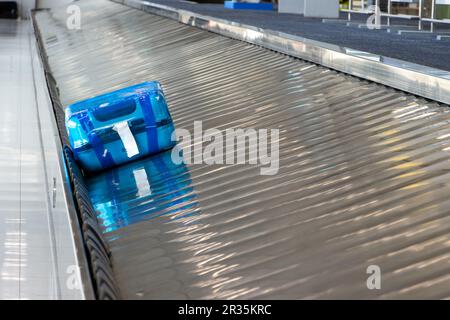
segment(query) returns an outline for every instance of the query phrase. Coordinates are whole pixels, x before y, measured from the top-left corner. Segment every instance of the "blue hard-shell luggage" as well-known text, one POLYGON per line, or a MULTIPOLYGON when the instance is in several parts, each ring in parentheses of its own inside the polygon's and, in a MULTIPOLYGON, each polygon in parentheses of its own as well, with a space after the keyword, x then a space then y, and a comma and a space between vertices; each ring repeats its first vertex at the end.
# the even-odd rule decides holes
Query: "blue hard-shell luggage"
POLYGON ((146 82, 69 105, 66 109, 66 127, 73 152, 76 159, 86 171, 97 171, 121 164, 171 148, 176 143, 170 139, 174 129, 174 127, 160 83, 156 82, 146 82))

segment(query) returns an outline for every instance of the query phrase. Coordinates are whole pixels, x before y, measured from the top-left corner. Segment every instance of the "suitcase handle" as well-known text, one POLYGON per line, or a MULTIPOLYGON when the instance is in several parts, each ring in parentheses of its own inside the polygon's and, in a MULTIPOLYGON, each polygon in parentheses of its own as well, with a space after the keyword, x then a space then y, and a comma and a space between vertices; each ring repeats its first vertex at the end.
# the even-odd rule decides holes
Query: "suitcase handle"
POLYGON ((121 101, 111 104, 102 104, 93 110, 91 120, 95 128, 96 127, 104 127, 108 125, 113 125, 116 123, 126 121, 136 117, 140 117, 142 113, 141 104, 134 98, 121 101))

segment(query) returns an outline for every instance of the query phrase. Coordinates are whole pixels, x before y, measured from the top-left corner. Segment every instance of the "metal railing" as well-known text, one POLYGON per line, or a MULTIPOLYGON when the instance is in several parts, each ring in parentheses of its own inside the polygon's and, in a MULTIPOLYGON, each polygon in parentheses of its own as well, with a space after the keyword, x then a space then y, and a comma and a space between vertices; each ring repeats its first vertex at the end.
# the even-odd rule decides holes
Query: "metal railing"
MULTIPOLYGON (((450 0, 432 0, 430 7, 430 14, 426 16, 424 8, 425 0, 388 0, 387 5, 387 10, 381 12, 381 16, 386 18, 386 23, 389 27, 392 18, 399 19, 417 20, 418 24, 418 30, 423 30, 423 22, 427 22, 430 23, 430 31, 434 32, 435 28, 435 24, 443 23, 448 24, 450 23, 450 19, 442 18, 437 18, 436 12, 437 14, 436 5, 447 5, 450 7, 450 0), (418 11, 417 15, 411 14, 393 13, 393 4, 418 4, 418 11)), ((352 14, 365 14, 370 15, 374 13, 374 10, 370 7, 374 5, 380 8, 380 0, 371 1, 369 0, 359 0, 360 6, 355 6, 355 0, 348 0, 348 9, 340 9, 341 12, 346 12, 348 21, 352 20, 352 14)))

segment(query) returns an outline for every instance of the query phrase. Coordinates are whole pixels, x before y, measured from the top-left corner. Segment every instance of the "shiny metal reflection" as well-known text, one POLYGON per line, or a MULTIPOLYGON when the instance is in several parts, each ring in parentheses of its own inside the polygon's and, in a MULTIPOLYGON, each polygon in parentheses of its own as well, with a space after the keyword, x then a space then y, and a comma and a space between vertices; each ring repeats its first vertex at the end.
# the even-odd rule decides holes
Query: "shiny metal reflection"
MULTIPOLYGON (((62 102, 66 104, 134 83, 155 79, 162 81, 177 128, 192 129, 194 120, 202 120, 204 128, 280 128, 280 170, 277 176, 260 176, 258 166, 220 166, 190 165, 181 191, 191 187, 195 207, 147 219, 138 219, 126 224, 119 209, 113 224, 116 228, 105 233, 112 249, 114 268, 123 296, 127 298, 388 298, 450 298, 450 217, 449 213, 450 113, 448 107, 252 45, 181 24, 173 20, 149 14, 107 1, 80 1, 84 15, 82 31, 70 32, 65 27, 66 11, 40 12, 36 15, 52 70, 60 88, 62 102), (368 290, 366 268, 373 264, 380 266, 382 273, 382 290, 368 290), (173 219, 197 210, 202 213, 173 219)), ((142 195, 154 190, 147 171, 148 186, 139 179, 142 189, 115 186, 123 205, 129 203, 139 203, 142 195)), ((148 209, 134 211, 127 216, 142 217, 152 210, 150 203, 148 209)), ((111 195, 103 190, 102 201, 108 201, 111 195)), ((125 169, 131 177, 136 181, 134 170, 125 169)))
POLYGON ((202 15, 197 13, 179 9, 149 1, 137 0, 112 0, 115 2, 125 4, 134 8, 173 19, 185 24, 258 45, 334 69, 355 76, 382 84, 444 103, 450 104, 450 72, 379 55, 301 37, 276 31, 263 29, 256 27, 222 19, 202 15))

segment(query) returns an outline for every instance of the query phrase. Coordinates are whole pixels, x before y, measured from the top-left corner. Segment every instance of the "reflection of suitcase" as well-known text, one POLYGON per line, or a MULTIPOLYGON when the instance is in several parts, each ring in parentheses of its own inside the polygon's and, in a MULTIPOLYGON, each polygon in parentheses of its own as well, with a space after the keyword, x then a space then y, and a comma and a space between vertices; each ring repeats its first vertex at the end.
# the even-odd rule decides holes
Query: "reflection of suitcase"
POLYGON ((85 170, 96 171, 124 163, 171 148, 176 143, 171 141, 171 136, 174 130, 173 123, 160 84, 156 82, 148 82, 116 91, 70 105, 66 109, 66 128, 68 132, 70 143, 76 159, 85 170))
POLYGON ((106 171, 88 178, 87 183, 91 200, 106 233, 132 224, 166 215, 174 219, 196 214, 197 210, 197 196, 195 195, 188 169, 184 164, 174 164, 171 158, 171 150, 106 171))

